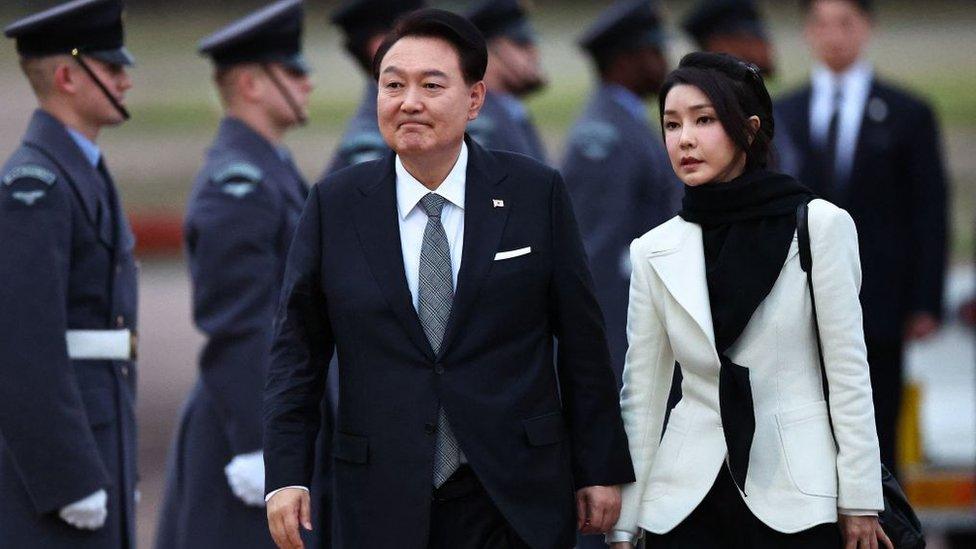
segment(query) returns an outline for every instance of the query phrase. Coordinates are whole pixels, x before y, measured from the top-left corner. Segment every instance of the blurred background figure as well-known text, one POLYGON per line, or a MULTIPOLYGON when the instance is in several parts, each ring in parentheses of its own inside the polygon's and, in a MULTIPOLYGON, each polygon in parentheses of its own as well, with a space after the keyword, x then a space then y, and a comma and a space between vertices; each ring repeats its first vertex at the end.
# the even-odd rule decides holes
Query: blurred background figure
POLYGON ((11 547, 117 549, 135 546, 137 462, 135 402, 136 388, 137 269, 133 255, 134 239, 97 140, 102 129, 119 125, 129 118, 125 97, 132 84, 126 68, 134 62, 124 45, 121 1, 113 0, 75 0, 23 18, 6 27, 5 36, 15 39, 20 66, 38 102, 21 143, 0 170, 0 453, 0 546, 11 547))
POLYGON ((671 168, 657 123, 651 121, 644 102, 655 96, 668 70, 666 39, 658 3, 645 0, 621 0, 608 7, 586 30, 578 42, 595 67, 596 86, 584 110, 570 130, 565 155, 560 169, 572 199, 593 275, 596 293, 605 317, 613 367, 619 384, 626 350, 626 320, 630 277, 629 246, 634 239, 675 215, 679 209, 683 188, 671 168))
MULTIPOLYGON (((699 0, 684 18, 682 26, 701 51, 730 54, 752 63, 758 67, 767 81, 777 76, 774 48, 771 37, 759 8, 753 0, 699 0)), ((798 177, 798 153, 787 132, 777 127, 772 148, 773 165, 778 171, 798 177)), ((774 110, 774 116, 777 121, 781 118, 774 110)))
POLYGON ((214 60, 214 80, 225 114, 193 189, 185 220, 186 247, 192 281, 194 322, 208 339, 199 357, 199 377, 185 405, 169 463, 166 498, 162 508, 156 544, 157 549, 191 549, 203 547, 274 548, 264 511, 264 467, 262 447, 262 391, 270 356, 272 325, 288 248, 307 195, 307 187, 282 140, 287 131, 305 122, 311 87, 302 50, 303 0, 280 0, 225 27, 201 41, 199 52, 214 60))
POLYGON ((544 88, 547 82, 542 66, 537 45, 537 34, 529 21, 527 12, 519 0, 485 0, 465 14, 483 34, 488 43, 489 61, 485 81, 488 91, 485 103, 477 119, 468 124, 468 133, 485 148, 520 153, 545 163, 548 159, 545 147, 522 99, 544 88))
POLYGON ((381 157, 388 148, 378 130, 376 108, 377 86, 372 76, 372 62, 374 54, 388 31, 399 16, 424 6, 423 0, 347 0, 332 13, 331 21, 343 31, 343 47, 366 78, 361 101, 355 113, 347 124, 339 145, 324 175, 330 174, 345 167, 381 157))
POLYGON ((872 3, 868 0, 809 0, 802 2, 805 18, 804 37, 817 60, 808 83, 779 102, 778 113, 799 153, 800 180, 828 200, 847 210, 857 223, 863 275, 861 297, 882 461, 895 473, 896 426, 904 389, 903 354, 905 342, 926 338, 938 330, 941 317, 947 241, 947 185, 939 126, 929 104, 879 78, 865 51, 874 30, 872 3))
POLYGON ((727 53, 757 65, 765 78, 775 75, 774 52, 765 23, 754 0, 699 0, 682 22, 682 26, 701 51, 727 53))

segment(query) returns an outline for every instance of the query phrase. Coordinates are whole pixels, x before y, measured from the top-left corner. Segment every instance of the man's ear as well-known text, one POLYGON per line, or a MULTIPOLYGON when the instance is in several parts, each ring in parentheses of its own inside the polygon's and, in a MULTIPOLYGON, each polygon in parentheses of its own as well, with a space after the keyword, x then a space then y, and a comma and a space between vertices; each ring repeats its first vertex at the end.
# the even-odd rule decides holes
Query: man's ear
POLYGON ((67 63, 57 63, 53 69, 54 72, 51 81, 55 90, 62 93, 74 94, 77 90, 78 82, 77 84, 78 73, 67 63))
POLYGON ((472 86, 470 90, 470 101, 468 115, 468 120, 470 121, 476 119, 484 103, 487 90, 487 88, 484 81, 479 81, 472 86))

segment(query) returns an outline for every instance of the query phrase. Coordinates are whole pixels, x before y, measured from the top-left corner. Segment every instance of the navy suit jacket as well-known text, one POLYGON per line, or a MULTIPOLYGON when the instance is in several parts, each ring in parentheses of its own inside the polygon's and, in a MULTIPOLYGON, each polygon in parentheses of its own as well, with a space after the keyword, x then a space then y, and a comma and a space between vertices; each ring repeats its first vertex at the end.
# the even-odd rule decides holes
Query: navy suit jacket
POLYGON ((675 175, 661 141, 660 133, 652 129, 646 119, 636 117, 619 103, 608 88, 602 86, 597 90, 581 116, 570 131, 566 153, 561 170, 576 211, 594 279, 597 298, 605 315, 613 365, 619 380, 622 372, 627 345, 626 329, 630 276, 630 242, 677 214, 683 194, 683 186, 675 175))
POLYGON ((291 485, 309 485, 328 362, 335 348, 339 359, 339 406, 334 446, 336 547, 426 547, 432 489, 434 444, 438 407, 444 408, 469 463, 504 516, 530 546, 538 548, 571 547, 575 539, 575 487, 627 483, 634 479, 601 317, 570 203, 559 173, 521 155, 487 151, 468 139, 464 249, 453 308, 440 352, 435 355, 424 334, 406 282, 397 220, 394 154, 338 172, 313 188, 289 255, 265 400, 265 445, 268 491, 291 485), (531 247, 531 254, 494 262, 496 252, 531 247), (553 368, 554 338, 560 343, 557 367, 553 368))
POLYGON ((901 341, 907 316, 917 311, 941 315, 947 244, 947 183, 938 124, 930 106, 896 87, 875 79, 872 83, 849 179, 838 188, 826 189, 809 128, 811 89, 806 86, 784 97, 777 106, 781 131, 788 131, 798 154, 800 180, 826 199, 847 210, 854 219, 858 231, 863 278, 861 297, 864 314, 865 335, 870 340, 895 343, 901 341))
POLYGON ((137 277, 133 251, 135 242, 112 181, 105 179, 89 162, 61 122, 42 110, 35 111, 22 143, 0 173, 0 381, 0 545, 12 547, 121 547, 134 542, 135 520, 134 492, 136 476, 135 365, 132 361, 73 360, 68 357, 65 330, 136 329, 137 277), (109 515, 104 527, 91 533, 78 530, 57 518, 56 511, 101 489, 107 490, 109 515))

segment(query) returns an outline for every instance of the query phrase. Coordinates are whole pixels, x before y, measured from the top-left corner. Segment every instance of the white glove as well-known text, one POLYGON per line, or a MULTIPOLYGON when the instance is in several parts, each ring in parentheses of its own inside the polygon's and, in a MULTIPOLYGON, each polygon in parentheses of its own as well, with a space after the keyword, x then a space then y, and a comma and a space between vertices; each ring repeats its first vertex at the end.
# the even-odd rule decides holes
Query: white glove
POLYGON ((107 493, 103 488, 96 492, 78 501, 63 507, 59 512, 59 516, 67 523, 79 529, 88 530, 97 530, 103 526, 107 517, 107 493))
POLYGON ((261 507, 265 506, 264 488, 265 484, 265 471, 262 450, 236 456, 225 467, 225 472, 232 492, 248 506, 261 507))

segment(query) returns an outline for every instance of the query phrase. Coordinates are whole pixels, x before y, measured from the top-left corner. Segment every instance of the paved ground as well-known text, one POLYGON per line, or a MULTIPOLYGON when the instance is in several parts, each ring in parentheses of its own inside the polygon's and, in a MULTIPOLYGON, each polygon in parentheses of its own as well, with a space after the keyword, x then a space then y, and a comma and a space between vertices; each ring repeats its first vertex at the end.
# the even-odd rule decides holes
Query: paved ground
MULTIPOLYGON (((140 453, 143 498, 139 512, 140 547, 149 548, 157 520, 163 486, 166 455, 183 400, 196 377, 196 355, 202 339, 191 326, 189 286, 184 264, 179 261, 150 261, 143 263, 141 294, 141 343, 139 420, 141 430, 140 453)), ((952 323, 933 339, 909 350, 908 360, 911 376, 923 384, 922 430, 926 454, 932 463, 944 466, 973 465, 976 461, 976 366, 974 346, 976 340, 971 330, 952 323)), ((974 272, 967 268, 953 269, 948 294, 952 303, 972 294, 974 272)))

